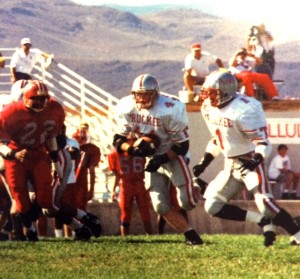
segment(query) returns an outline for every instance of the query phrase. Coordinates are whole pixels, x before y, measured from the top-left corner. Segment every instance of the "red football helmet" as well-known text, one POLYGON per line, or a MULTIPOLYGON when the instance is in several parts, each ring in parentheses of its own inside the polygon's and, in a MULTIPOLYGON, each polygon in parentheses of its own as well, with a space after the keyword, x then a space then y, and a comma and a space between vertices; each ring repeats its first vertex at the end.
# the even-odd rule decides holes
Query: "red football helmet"
POLYGON ((44 110, 46 107, 50 98, 47 87, 42 81, 34 80, 33 80, 28 81, 28 82, 23 89, 23 100, 26 107, 36 112, 40 112, 44 110))
POLYGON ((79 145, 82 145, 87 143, 88 139, 88 137, 85 129, 77 129, 77 130, 72 136, 72 138, 78 141, 79 145))

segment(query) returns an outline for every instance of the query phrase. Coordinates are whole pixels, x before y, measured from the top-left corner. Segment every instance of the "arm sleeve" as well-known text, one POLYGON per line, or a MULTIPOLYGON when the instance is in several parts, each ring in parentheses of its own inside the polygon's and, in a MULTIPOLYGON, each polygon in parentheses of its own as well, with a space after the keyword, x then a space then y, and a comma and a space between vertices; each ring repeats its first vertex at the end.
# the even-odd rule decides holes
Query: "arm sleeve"
POLYGON ((252 141, 255 146, 255 152, 261 154, 265 158, 269 156, 271 152, 272 147, 270 142, 268 138, 267 129, 267 125, 264 111, 259 101, 253 101, 247 110, 240 114, 239 123, 241 129, 247 138, 252 141))

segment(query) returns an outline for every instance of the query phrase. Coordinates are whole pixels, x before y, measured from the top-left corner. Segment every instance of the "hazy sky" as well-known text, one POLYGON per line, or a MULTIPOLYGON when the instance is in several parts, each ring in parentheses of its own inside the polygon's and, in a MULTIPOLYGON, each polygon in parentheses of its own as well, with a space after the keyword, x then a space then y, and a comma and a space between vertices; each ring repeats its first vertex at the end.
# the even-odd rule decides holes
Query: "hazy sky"
POLYGON ((197 4, 204 5, 214 14, 231 18, 237 20, 248 20, 255 24, 259 24, 264 23, 274 36, 276 41, 281 42, 292 39, 296 39, 300 40, 300 15, 297 0, 283 0, 279 1, 269 0, 252 0, 248 1, 232 0, 168 0, 103 0, 105 1, 97 0, 72 0, 73 2, 84 5, 107 5, 112 4, 137 6, 161 4, 166 4, 183 5, 181 3, 197 5, 197 4))

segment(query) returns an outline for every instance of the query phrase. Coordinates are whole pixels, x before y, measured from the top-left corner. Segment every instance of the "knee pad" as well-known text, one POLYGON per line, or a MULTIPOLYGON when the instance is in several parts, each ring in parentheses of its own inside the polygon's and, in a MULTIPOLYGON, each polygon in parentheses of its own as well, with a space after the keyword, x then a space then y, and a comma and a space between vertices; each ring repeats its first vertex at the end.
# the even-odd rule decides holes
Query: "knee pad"
POLYGON ((204 204, 204 208, 208 215, 213 216, 217 214, 223 207, 225 204, 226 203, 216 198, 212 198, 214 199, 207 199, 204 204))

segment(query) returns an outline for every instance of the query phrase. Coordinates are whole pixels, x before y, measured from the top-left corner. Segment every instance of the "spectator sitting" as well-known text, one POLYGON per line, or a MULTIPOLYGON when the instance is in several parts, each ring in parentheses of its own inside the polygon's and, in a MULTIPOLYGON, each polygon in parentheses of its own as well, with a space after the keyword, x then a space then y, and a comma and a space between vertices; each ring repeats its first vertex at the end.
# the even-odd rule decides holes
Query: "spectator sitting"
POLYGON ((240 81, 245 88, 245 94, 252 97, 255 97, 255 91, 253 85, 254 83, 261 86, 266 94, 267 100, 278 100, 278 92, 276 88, 268 74, 254 72, 253 70, 255 66, 256 62, 255 58, 253 54, 249 54, 245 48, 240 48, 237 52, 229 61, 229 68, 232 74, 234 74, 238 81, 240 81))
POLYGON ((269 179, 275 180, 280 183, 285 182, 285 188, 282 194, 282 199, 296 199, 297 195, 298 181, 299 183, 300 173, 294 172, 291 168, 291 162, 289 156, 287 155, 288 147, 284 144, 280 144, 277 149, 278 153, 272 160, 270 164, 268 173, 269 179))
POLYGON ((217 56, 213 55, 208 52, 201 50, 201 43, 194 43, 191 47, 191 53, 186 56, 184 64, 184 73, 183 77, 185 86, 189 92, 194 92, 193 85, 203 85, 205 78, 209 73, 209 65, 215 63, 219 67, 223 67, 223 62, 217 56))

